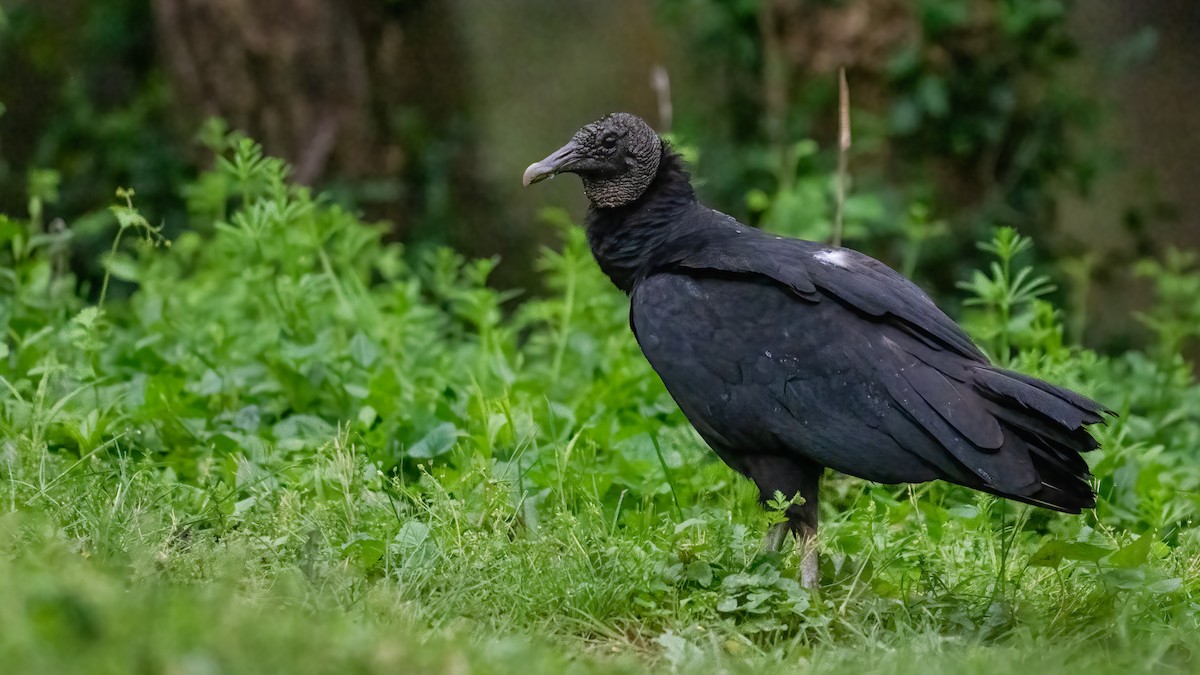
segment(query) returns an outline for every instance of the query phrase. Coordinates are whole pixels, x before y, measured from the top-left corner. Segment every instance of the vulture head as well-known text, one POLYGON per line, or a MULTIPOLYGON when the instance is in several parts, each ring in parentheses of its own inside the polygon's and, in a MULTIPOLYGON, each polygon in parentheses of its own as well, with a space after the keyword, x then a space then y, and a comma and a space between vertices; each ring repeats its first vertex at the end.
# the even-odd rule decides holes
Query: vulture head
POLYGON ((580 176, 586 195, 594 206, 602 208, 618 207, 637 200, 652 182, 657 172, 662 154, 663 144, 656 132, 640 117, 627 113, 613 113, 579 129, 568 143, 544 159, 529 166, 524 172, 523 183, 527 186, 563 172, 575 173, 580 176))

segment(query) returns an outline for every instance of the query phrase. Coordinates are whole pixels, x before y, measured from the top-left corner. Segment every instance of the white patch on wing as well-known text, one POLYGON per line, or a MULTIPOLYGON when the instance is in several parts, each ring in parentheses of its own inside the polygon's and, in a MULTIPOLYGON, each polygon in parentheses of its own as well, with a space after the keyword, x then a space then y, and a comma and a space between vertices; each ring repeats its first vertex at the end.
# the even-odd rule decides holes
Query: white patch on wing
POLYGON ((825 264, 845 268, 849 268, 849 261, 847 253, 843 250, 833 249, 824 249, 812 255, 815 259, 825 264))

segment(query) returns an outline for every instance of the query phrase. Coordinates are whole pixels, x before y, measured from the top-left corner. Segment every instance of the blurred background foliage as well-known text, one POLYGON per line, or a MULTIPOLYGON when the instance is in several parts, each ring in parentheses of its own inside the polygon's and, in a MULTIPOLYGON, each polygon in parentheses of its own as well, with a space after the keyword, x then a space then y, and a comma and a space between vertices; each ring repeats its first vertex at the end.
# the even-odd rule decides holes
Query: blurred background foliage
POLYGON ((904 270, 936 293, 947 294, 987 258, 973 244, 1001 224, 1038 238, 1039 263, 1055 282, 1056 304, 1068 308, 1068 340, 1111 349, 1146 343, 1155 333, 1126 318, 1147 301, 1158 268, 1134 263, 1200 245, 1200 211, 1188 192, 1196 177, 1197 121, 1186 113, 1200 105, 1200 8, 1187 0, 1148 3, 1104 0, 620 0, 609 3, 545 0, 490 3, 477 0, 5 0, 0 27, 0 213, 27 213, 27 194, 43 194, 44 219, 71 230, 63 255, 85 280, 99 278, 97 258, 116 228, 106 208, 115 185, 134 187, 141 210, 172 235, 191 227, 180 188, 210 163, 204 139, 220 138, 224 126, 204 124, 216 116, 292 164, 294 180, 321 188, 349 209, 387 222, 390 234, 418 251, 424 244, 449 244, 471 256, 501 255, 492 279, 499 286, 538 289, 534 252, 557 235, 536 213, 547 202, 584 206, 574 184, 526 194, 516 180, 525 165, 554 148, 582 123, 616 109, 643 114, 690 153, 706 201, 741 218, 798 236, 828 238, 837 124, 836 70, 847 68, 853 111, 852 183, 846 209, 848 242, 904 270))

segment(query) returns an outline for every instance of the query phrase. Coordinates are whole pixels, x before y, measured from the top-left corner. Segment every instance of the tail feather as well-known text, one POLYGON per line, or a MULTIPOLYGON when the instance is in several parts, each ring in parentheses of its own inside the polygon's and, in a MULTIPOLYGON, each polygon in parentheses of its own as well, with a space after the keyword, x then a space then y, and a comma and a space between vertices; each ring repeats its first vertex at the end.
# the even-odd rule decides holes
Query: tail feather
POLYGON ((1097 448, 1098 444, 1086 427, 1103 421, 1103 415, 1112 413, 1100 404, 1072 391, 1021 374, 994 368, 981 368, 974 369, 974 385, 989 403, 988 407, 1004 429, 1007 438, 1010 433, 1025 446, 1040 480, 1028 490, 1017 494, 1003 493, 994 489, 983 488, 988 491, 1010 499, 1069 513, 1079 513, 1082 509, 1095 507, 1095 498, 1089 482, 1091 475, 1086 462, 1081 455, 1097 448))
POLYGON ((1019 403, 1023 407, 1049 418, 1070 430, 1101 422, 1104 414, 1113 412, 1098 403, 1077 393, 1022 374, 991 367, 977 367, 975 382, 983 394, 994 400, 1019 403))

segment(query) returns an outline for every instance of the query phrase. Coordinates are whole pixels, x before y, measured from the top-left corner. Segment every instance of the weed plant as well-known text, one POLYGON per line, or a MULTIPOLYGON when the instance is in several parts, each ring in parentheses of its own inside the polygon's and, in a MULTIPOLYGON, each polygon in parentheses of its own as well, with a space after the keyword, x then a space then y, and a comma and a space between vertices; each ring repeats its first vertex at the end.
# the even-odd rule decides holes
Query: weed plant
POLYGON ((44 221, 54 182, 43 175, 31 189, 30 219, 0 218, 0 659, 11 673, 462 672, 1029 672, 1030 668, 1108 672, 1191 671, 1198 646, 1200 386, 1178 350, 1196 335, 1194 262, 1184 256, 1144 268, 1161 292, 1145 321, 1160 337, 1157 351, 1106 356, 1067 345, 1060 312, 1044 300, 1048 282, 1023 263, 1032 241, 1004 228, 982 247, 995 264, 964 281, 966 326, 997 361, 1085 392, 1117 410, 1091 457, 1100 505, 1080 518, 1052 514, 939 483, 899 488, 838 477, 827 481, 822 508, 822 591, 809 595, 795 582, 796 557, 762 552, 762 535, 772 516, 758 507, 752 487, 711 456, 667 395, 627 330, 627 302, 597 271, 580 230, 559 210, 545 214, 563 230, 562 247, 540 254, 548 294, 524 299, 486 285, 497 260, 467 260, 446 249, 408 252, 384 239, 387 231, 288 181, 288 168, 234 134, 214 140, 220 160, 185 190, 191 227, 171 242, 138 213, 134 192, 122 190, 112 211, 117 228, 102 289, 81 288, 63 262, 72 231, 44 221))

